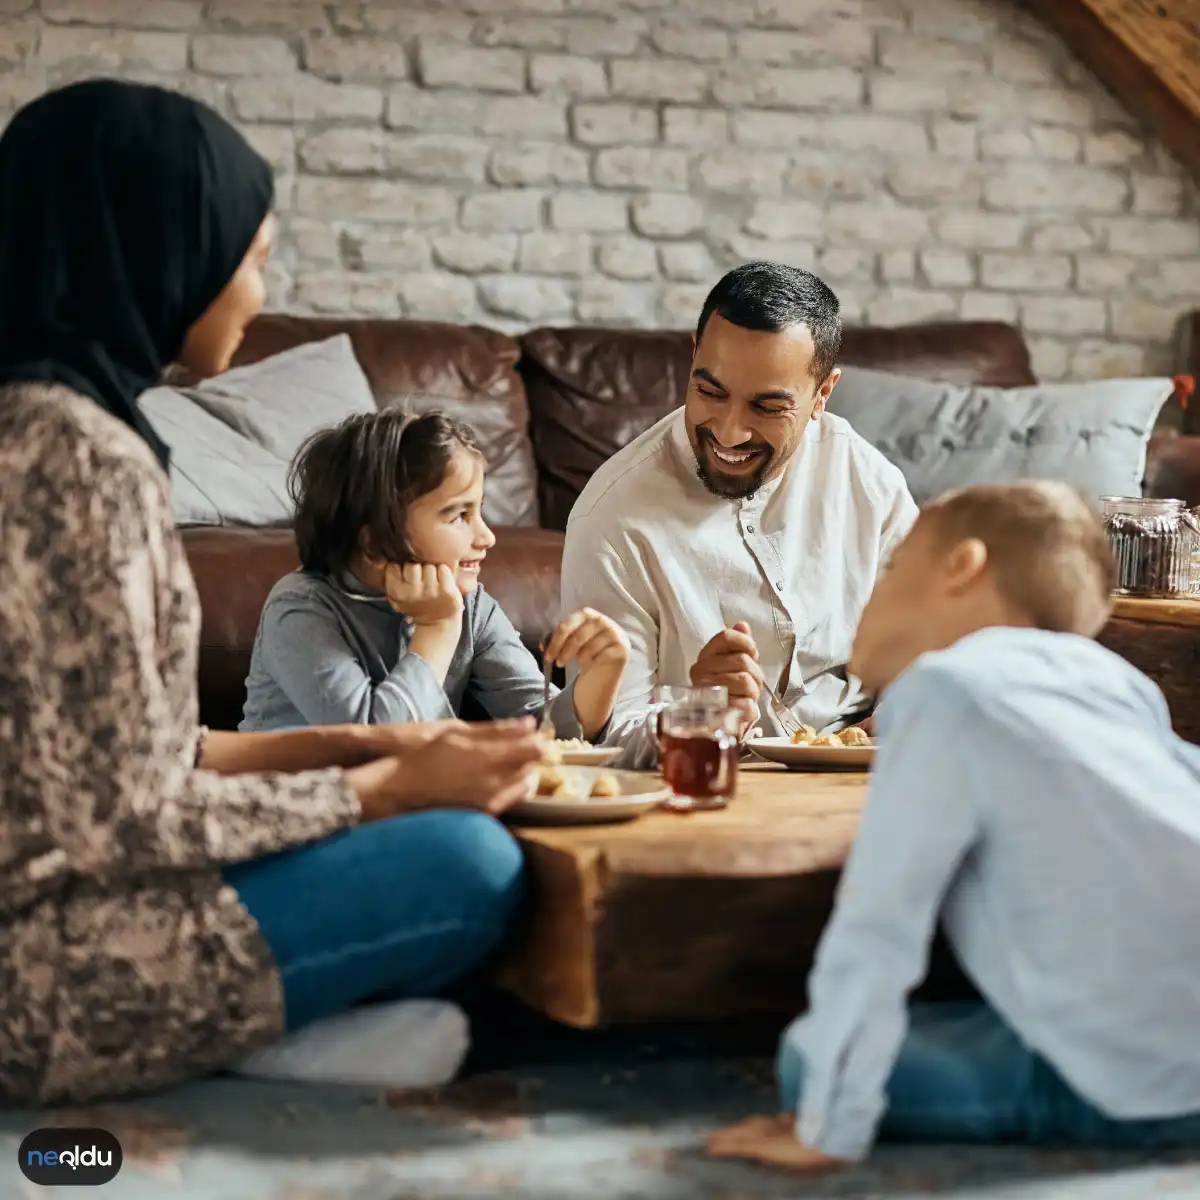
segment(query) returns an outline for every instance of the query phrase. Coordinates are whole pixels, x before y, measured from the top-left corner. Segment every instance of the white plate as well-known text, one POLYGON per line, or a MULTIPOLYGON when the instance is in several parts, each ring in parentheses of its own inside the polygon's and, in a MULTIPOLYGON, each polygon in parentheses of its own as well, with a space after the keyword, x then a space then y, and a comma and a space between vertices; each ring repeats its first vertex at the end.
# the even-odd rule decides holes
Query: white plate
MULTIPOLYGON (((567 767, 561 769, 582 796, 578 800, 531 795, 508 811, 514 818, 531 822, 569 824, 588 824, 632 819, 656 807, 672 795, 657 776, 633 771, 603 771, 597 768, 567 767), (618 797, 593 798, 586 796, 595 777, 601 774, 613 776, 622 792, 618 797)), ((530 792, 534 794, 537 784, 537 772, 531 776, 530 792)))
POLYGON ((611 763, 617 758, 621 751, 619 747, 590 746, 585 748, 562 749, 562 765, 586 767, 602 767, 611 763))
POLYGON ((841 769, 864 770, 869 768, 875 753, 875 746, 845 747, 795 745, 786 737, 755 738, 749 744, 751 749, 762 758, 796 769, 820 770, 841 769))

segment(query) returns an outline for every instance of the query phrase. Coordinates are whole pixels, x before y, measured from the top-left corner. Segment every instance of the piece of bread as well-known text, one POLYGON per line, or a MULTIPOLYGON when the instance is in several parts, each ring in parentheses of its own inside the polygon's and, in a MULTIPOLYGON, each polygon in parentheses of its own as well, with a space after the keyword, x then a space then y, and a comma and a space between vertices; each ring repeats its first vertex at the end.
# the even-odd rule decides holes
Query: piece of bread
POLYGON ((864 730, 856 726, 851 726, 841 731, 840 738, 843 745, 849 747, 865 747, 871 745, 871 738, 864 730))
POLYGON ((842 747, 843 743, 837 733, 826 733, 818 736, 813 739, 810 744, 814 747, 842 747))
POLYGON ((593 798, 608 798, 620 796, 620 787, 616 777, 608 773, 596 775, 592 783, 589 794, 593 798))
POLYGON ((813 727, 806 725, 801 725, 800 729, 792 735, 791 740, 792 744, 799 745, 803 745, 810 744, 816 736, 816 731, 813 727))

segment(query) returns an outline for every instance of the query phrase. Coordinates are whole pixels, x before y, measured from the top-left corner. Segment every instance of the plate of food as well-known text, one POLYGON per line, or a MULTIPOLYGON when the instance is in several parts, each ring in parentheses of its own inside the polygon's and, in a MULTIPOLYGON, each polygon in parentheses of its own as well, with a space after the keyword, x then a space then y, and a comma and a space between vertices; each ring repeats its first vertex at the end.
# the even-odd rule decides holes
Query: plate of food
POLYGON ((671 796, 658 777, 640 772, 544 764, 531 774, 528 797, 510 810, 511 815, 521 820, 574 824, 630 820, 656 807, 671 796))
POLYGON ((544 760, 547 764, 558 765, 593 767, 603 767, 614 761, 620 753, 620 747, 595 746, 582 739, 547 739, 545 743, 544 760))
POLYGON ((762 737, 753 739, 749 744, 754 753, 767 760, 797 769, 820 770, 840 769, 861 770, 869 768, 875 753, 874 740, 861 728, 853 726, 836 733, 819 734, 809 726, 803 726, 793 737, 762 737))

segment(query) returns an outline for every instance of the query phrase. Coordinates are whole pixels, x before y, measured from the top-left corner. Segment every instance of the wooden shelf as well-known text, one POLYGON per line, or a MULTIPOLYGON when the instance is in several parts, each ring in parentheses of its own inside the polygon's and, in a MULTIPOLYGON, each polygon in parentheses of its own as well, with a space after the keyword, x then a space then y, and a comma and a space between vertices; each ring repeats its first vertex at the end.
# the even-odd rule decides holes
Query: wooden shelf
POLYGON ((1200 598, 1156 599, 1144 599, 1128 597, 1117 597, 1114 601, 1113 618, 1152 624, 1160 624, 1190 627, 1200 627, 1200 598))

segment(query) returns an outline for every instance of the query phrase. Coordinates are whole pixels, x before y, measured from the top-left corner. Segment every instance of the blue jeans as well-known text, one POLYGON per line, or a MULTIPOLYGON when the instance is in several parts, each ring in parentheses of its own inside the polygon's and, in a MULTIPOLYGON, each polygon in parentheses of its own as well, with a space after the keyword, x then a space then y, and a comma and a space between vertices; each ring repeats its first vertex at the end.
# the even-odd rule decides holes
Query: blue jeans
POLYGON ((522 894, 522 856, 519 846, 501 824, 488 815, 476 811, 433 810, 365 824, 311 845, 228 868, 224 875, 258 925, 270 949, 283 984, 287 1025, 292 1030, 372 998, 429 998, 475 967, 497 947, 511 924, 522 894))
MULTIPOLYGON (((982 1004, 912 1004, 909 1030, 886 1086, 887 1104, 878 1135, 884 1140, 918 1142, 1012 1142, 1048 1145, 1083 1145, 1145 1150, 1185 1145, 1200 1145, 1200 1114, 1160 1120, 1113 1120, 1077 1094, 1044 1059, 1028 1049, 989 1006, 982 1004)), ((801 1055, 783 1039, 776 1065, 783 1109, 796 1110, 803 1091, 804 1063, 801 1055)))

